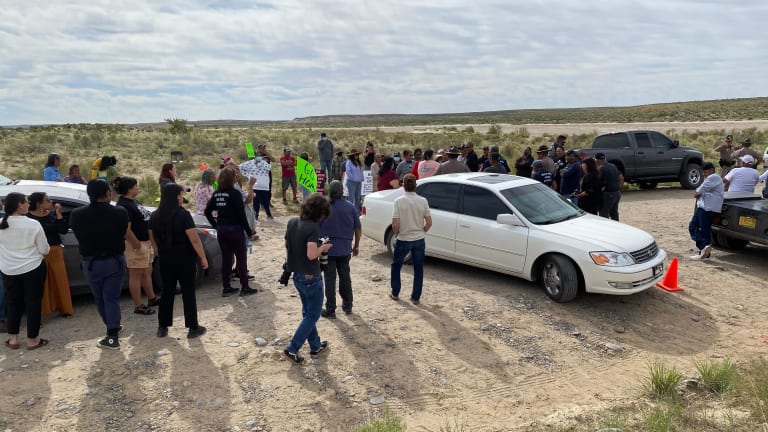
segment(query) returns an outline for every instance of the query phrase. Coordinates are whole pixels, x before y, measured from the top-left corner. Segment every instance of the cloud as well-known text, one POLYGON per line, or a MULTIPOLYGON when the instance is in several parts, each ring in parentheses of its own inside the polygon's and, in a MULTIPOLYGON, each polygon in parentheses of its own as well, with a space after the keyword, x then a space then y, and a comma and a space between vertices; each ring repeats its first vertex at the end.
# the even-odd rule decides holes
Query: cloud
POLYGON ((738 2, 685 0, 633 2, 624 0, 511 2, 490 0, 405 2, 309 1, 216 2, 199 0, 160 2, 139 0, 130 2, 0 2, 0 50, 0 124, 161 121, 165 117, 197 119, 288 119, 301 116, 335 114, 464 112, 506 109, 632 105, 673 101, 762 96, 768 95, 768 81, 762 77, 768 62, 762 52, 768 40, 761 30, 768 4, 754 0, 738 2))

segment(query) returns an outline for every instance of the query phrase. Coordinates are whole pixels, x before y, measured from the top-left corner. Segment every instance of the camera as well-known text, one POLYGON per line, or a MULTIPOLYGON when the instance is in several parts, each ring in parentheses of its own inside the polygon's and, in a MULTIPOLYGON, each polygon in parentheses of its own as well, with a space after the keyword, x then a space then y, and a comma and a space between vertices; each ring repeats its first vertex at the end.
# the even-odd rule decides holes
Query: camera
MULTIPOLYGON (((328 263, 328 253, 326 252, 322 252, 319 258, 320 267, 323 272, 327 271, 328 263)), ((320 244, 318 245, 320 246, 329 242, 329 237, 324 237, 319 239, 320 244)))
POLYGON ((292 272, 287 269, 287 263, 284 263, 282 267, 283 271, 278 281, 281 285, 287 286, 291 276, 292 272))

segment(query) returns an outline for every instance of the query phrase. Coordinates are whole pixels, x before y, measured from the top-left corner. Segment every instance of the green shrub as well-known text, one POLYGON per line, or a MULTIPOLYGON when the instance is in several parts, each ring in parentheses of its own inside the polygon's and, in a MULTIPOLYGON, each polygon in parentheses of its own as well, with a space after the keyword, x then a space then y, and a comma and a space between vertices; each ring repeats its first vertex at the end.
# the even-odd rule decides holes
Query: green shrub
POLYGON ((731 362, 727 357, 721 362, 701 362, 697 361, 695 365, 704 385, 713 392, 719 395, 726 393, 733 389, 735 380, 738 374, 735 364, 731 362))
POLYGON ((660 399, 674 399, 678 397, 677 391, 677 387, 682 380, 683 376, 675 367, 669 368, 660 362, 655 362, 649 365, 649 369, 650 375, 643 384, 646 391, 650 396, 660 399))

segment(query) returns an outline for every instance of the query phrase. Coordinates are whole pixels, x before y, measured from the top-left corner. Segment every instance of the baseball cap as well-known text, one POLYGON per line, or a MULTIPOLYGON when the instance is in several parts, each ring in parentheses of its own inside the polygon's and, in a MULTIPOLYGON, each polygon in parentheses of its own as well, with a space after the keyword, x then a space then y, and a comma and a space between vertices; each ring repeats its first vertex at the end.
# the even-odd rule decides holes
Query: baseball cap
POLYGON ((539 168, 543 167, 544 164, 543 163, 541 160, 534 160, 532 164, 532 168, 539 168))
POLYGON ((754 157, 748 154, 741 157, 740 156, 740 160, 744 163, 749 164, 754 164, 754 157))
POLYGON ((605 160, 605 154, 601 152, 599 152, 595 154, 594 157, 595 160, 605 160))
POLYGON ((285 152, 290 152, 292 151, 291 148, 287 147, 284 147, 283 150, 285 152))
POLYGON ((702 170, 715 170, 715 169, 714 165, 710 162, 706 162, 702 167, 702 170))
POLYGON ((578 153, 576 151, 572 150, 568 150, 566 153, 567 156, 570 156, 578 159, 579 157, 578 153))
POLYGON ((401 155, 399 151, 394 151, 393 153, 393 157, 400 157, 401 155))

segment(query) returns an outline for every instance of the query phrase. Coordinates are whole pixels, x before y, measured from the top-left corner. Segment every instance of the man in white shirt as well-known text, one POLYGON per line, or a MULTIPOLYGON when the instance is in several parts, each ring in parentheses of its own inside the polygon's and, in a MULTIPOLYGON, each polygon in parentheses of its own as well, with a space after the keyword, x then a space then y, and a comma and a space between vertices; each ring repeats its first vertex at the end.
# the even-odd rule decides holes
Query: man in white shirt
POLYGON ((759 181, 760 176, 756 169, 753 168, 755 160, 751 155, 747 154, 740 157, 740 167, 730 170, 723 179, 724 186, 726 191, 735 192, 745 192, 754 193, 755 187, 759 181))
POLYGON ((715 173, 715 168, 712 163, 706 162, 702 168, 705 179, 697 189, 694 195, 696 199, 696 206, 694 214, 689 224, 689 231, 691 238, 695 241, 699 254, 689 257, 693 260, 709 259, 712 248, 711 243, 711 228, 713 216, 721 211, 724 197, 724 191, 723 182, 719 175, 715 173))
POLYGON ((408 172, 403 179, 404 195, 395 200, 392 221, 392 229, 397 238, 393 254, 393 261, 391 265, 391 289, 390 298, 395 301, 399 300, 401 281, 400 272, 406 256, 409 252, 411 253, 414 272, 413 287, 410 300, 413 304, 419 305, 423 283, 423 273, 425 254, 425 237, 432 224, 428 203, 426 199, 416 194, 416 177, 408 172))

